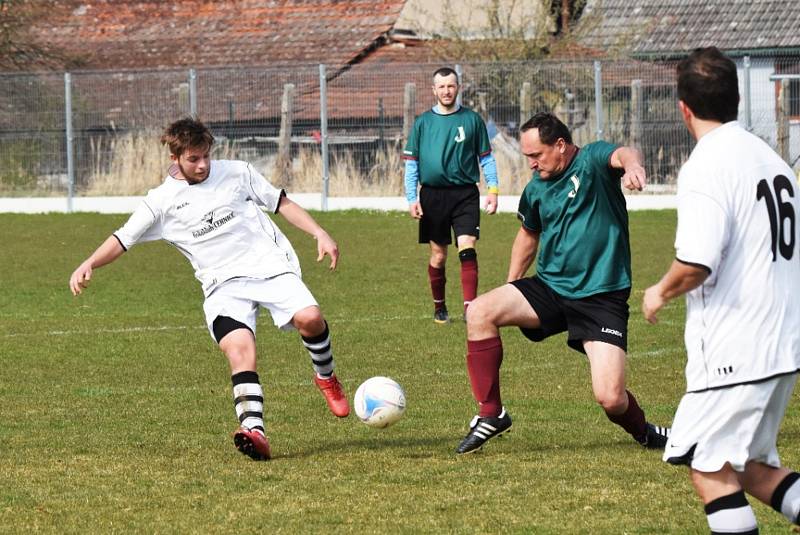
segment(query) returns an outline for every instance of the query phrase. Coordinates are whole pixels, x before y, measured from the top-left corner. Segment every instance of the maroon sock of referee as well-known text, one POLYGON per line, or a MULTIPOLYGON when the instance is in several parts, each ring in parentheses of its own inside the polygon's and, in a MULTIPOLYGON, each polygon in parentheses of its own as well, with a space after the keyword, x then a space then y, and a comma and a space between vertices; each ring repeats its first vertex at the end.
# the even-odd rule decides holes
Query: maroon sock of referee
POLYGON ((626 390, 628 398, 628 407, 625 412, 616 415, 606 412, 608 419, 612 422, 622 427, 627 432, 635 438, 638 442, 642 443, 646 438, 646 425, 645 414, 638 404, 635 397, 630 391, 626 390))
POLYGON ((500 336, 487 339, 474 341, 467 341, 467 367, 473 395, 479 405, 479 417, 496 417, 502 412, 502 403, 500 393, 499 372, 503 357, 503 348, 500 336))
POLYGON ((465 314, 470 303, 474 300, 477 295, 478 283, 478 266, 477 257, 475 249, 470 247, 459 252, 459 257, 461 265, 461 280, 465 314))
POLYGON ((435 311, 438 311, 445 306, 445 290, 446 280, 444 267, 438 268, 428 265, 428 274, 434 303, 435 311))

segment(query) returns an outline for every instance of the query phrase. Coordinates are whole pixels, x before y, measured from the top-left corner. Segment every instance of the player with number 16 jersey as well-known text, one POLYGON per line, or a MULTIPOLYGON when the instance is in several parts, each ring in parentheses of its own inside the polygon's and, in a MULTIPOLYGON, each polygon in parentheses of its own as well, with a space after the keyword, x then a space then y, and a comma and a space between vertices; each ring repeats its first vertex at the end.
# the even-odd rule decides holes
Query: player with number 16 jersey
POLYGON ((792 171, 765 142, 733 121, 722 125, 701 138, 680 173, 678 183, 678 226, 675 243, 677 260, 706 267, 710 273, 702 284, 687 294, 687 316, 685 336, 688 358, 686 371, 687 391, 692 392, 757 381, 781 374, 797 371, 800 367, 800 309, 797 291, 800 280, 800 257, 798 253, 799 209, 798 187, 792 171))

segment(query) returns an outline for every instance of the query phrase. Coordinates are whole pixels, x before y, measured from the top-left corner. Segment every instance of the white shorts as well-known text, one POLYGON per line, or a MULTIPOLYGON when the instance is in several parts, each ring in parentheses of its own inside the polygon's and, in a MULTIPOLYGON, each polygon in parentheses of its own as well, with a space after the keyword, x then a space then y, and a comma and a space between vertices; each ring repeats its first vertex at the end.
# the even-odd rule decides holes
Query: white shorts
POLYGON ((760 382, 684 395, 677 409, 663 457, 664 461, 674 464, 687 464, 697 471, 713 473, 722 469, 726 462, 735 470, 742 473, 748 461, 758 461, 774 467, 781 467, 776 445, 778 431, 797 378, 795 373, 760 382))
POLYGON ((213 322, 219 316, 227 316, 248 326, 256 334, 256 322, 260 306, 269 310, 275 325, 284 330, 290 330, 294 328, 290 322, 297 312, 309 306, 318 306, 316 300, 298 275, 290 272, 267 279, 238 278, 227 281, 218 286, 206 299, 203 306, 207 325, 212 338, 216 339, 213 332, 213 322))

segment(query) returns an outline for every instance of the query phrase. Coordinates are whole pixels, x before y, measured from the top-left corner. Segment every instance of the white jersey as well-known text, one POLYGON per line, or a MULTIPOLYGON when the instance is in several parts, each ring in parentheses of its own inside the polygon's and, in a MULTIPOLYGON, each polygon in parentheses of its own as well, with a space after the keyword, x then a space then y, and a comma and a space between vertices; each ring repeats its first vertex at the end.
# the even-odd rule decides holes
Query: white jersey
POLYGON ((687 392, 694 392, 757 381, 800 370, 800 194, 793 172, 765 142, 744 130, 735 121, 726 123, 703 136, 680 171, 678 182, 678 226, 675 245, 677 260, 707 267, 711 273, 702 285, 686 295, 687 392))
POLYGON ((123 226, 114 234, 126 250, 137 243, 162 239, 172 244, 191 262, 206 297, 221 283, 237 277, 268 278, 290 272, 300 275, 299 261, 289 241, 259 207, 263 207, 275 214, 283 192, 273 186, 246 162, 212 160, 208 179, 193 185, 168 175, 160 186, 149 191, 142 203, 123 226))

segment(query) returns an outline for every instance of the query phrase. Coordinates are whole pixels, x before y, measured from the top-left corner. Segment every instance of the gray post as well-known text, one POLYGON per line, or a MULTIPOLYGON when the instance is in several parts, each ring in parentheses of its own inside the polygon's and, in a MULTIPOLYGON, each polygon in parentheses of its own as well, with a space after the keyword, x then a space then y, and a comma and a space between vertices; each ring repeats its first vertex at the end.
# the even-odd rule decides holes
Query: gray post
POLYGON ((630 130, 630 136, 629 145, 636 147, 641 147, 643 111, 642 86, 642 80, 636 79, 631 81, 631 107, 630 130))
POLYGON ((278 142, 278 151, 274 173, 275 177, 285 184, 289 181, 289 171, 291 164, 291 140, 293 121, 293 100, 295 88, 294 84, 286 83, 284 89, 281 105, 281 118, 278 142))
MULTIPOLYGON (((463 82, 463 75, 462 68, 460 64, 456 64, 455 69, 457 76, 457 82, 459 85, 459 90, 463 82)), ((456 102, 458 106, 462 106, 462 95, 460 89, 459 91, 456 102)))
POLYGON ((520 91, 520 109, 519 126, 523 125, 531 116, 531 82, 523 82, 520 91))
POLYGON ((65 118, 66 140, 67 171, 68 181, 67 212, 73 212, 73 202, 75 182, 74 157, 72 109, 71 74, 66 72, 64 76, 65 92, 65 118))
POLYGON ((404 92, 403 115, 403 131, 402 133, 404 141, 408 139, 409 133, 413 125, 415 117, 415 112, 416 88, 413 82, 405 83, 404 92))
POLYGON ((751 98, 751 63, 750 56, 744 56, 743 60, 744 72, 744 125, 747 131, 752 131, 752 121, 751 98))
POLYGON ((324 64, 319 64, 320 95, 321 146, 323 185, 321 210, 327 211, 328 205, 329 179, 329 165, 328 142, 327 107, 326 69, 324 64))
POLYGON ((780 80, 780 85, 778 97, 777 116, 777 151, 783 160, 789 162, 790 153, 790 145, 789 115, 790 111, 789 102, 789 79, 784 78, 780 80))
POLYGON ((197 78, 196 71, 193 67, 189 71, 189 94, 190 116, 193 118, 197 118, 197 78))
POLYGON ((601 78, 602 70, 600 61, 594 60, 594 77, 595 99, 596 127, 596 140, 603 140, 603 122, 602 99, 602 83, 601 78))

